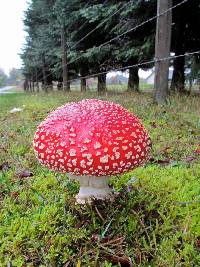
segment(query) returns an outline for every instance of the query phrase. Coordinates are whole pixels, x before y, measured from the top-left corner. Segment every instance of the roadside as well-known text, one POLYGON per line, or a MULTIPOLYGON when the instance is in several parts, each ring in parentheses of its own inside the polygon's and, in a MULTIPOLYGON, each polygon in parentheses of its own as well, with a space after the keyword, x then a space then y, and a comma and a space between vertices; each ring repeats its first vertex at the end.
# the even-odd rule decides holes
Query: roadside
POLYGON ((19 92, 21 90, 17 90, 19 89, 15 86, 6 86, 1 88, 0 89, 0 94, 7 94, 19 92))

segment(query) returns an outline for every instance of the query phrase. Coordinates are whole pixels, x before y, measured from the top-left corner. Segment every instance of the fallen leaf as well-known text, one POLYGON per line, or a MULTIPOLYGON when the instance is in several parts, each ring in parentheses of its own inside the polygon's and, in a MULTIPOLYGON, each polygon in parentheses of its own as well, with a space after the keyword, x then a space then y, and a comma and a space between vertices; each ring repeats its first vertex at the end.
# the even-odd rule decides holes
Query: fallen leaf
POLYGON ((21 172, 18 176, 20 178, 26 178, 34 176, 33 175, 33 173, 28 170, 25 170, 21 172))
POLYGON ((0 171, 4 171, 3 172, 7 171, 12 167, 10 167, 8 162, 4 162, 4 163, 0 165, 0 171))
POLYGON ((199 155, 200 155, 200 149, 196 149, 194 152, 199 155))
POLYGON ((133 266, 132 263, 131 259, 129 257, 125 256, 110 255, 106 257, 109 260, 114 264, 120 264, 121 267, 131 267, 133 266))
POLYGON ((187 163, 188 162, 191 162, 197 159, 197 158, 193 156, 189 156, 185 159, 187 163))
POLYGON ((195 245, 198 250, 200 250, 200 236, 198 236, 195 242, 195 245))
POLYGON ((151 124, 150 124, 152 128, 157 128, 156 122, 154 121, 155 122, 151 122, 151 124))

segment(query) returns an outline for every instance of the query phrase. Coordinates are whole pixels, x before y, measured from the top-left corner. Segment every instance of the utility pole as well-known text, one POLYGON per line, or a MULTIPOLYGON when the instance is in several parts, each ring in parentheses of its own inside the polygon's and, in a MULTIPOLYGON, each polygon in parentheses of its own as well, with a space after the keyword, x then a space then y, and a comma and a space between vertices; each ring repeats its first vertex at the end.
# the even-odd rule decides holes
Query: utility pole
MULTIPOLYGON (((172 16, 172 10, 171 10, 160 16, 159 15, 167 10, 172 7, 172 0, 157 0, 157 23, 156 34, 155 55, 155 59, 158 60, 162 58, 170 57, 171 39, 172 16)), ((155 99, 156 103, 161 104, 163 104, 165 101, 169 92, 168 87, 169 64, 169 60, 165 60, 159 62, 159 61, 155 63, 155 78, 154 85, 155 95, 155 99)))
POLYGON ((63 77, 63 90, 66 91, 70 91, 70 86, 68 76, 68 70, 67 59, 67 55, 66 38, 66 33, 64 25, 63 24, 61 31, 61 39, 62 55, 62 61, 63 77))

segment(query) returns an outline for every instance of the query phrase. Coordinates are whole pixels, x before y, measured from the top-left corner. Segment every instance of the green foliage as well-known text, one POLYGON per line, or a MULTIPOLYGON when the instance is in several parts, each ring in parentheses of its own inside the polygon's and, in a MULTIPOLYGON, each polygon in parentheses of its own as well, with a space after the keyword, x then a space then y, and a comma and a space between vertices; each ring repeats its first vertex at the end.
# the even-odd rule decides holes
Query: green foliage
POLYGON ((0 87, 5 86, 7 84, 7 80, 8 78, 6 74, 3 69, 0 69, 0 87))
POLYGON ((25 266, 91 266, 102 266, 107 267, 121 266, 116 262, 128 262, 130 257, 134 266, 199 266, 200 208, 199 209, 200 193, 199 185, 200 179, 200 160, 197 152, 199 148, 198 137, 199 130, 198 123, 198 99, 191 97, 172 96, 165 107, 159 107, 153 104, 151 98, 147 95, 140 96, 126 93, 123 99, 120 94, 108 93, 107 99, 121 104, 142 119, 151 136, 153 147, 150 161, 144 166, 136 169, 129 173, 111 178, 110 183, 116 190, 116 196, 113 203, 97 201, 92 205, 82 207, 75 204, 75 197, 79 188, 78 184, 70 181, 66 175, 51 172, 39 165, 34 155, 32 147, 32 138, 37 125, 46 117, 47 113, 58 106, 70 101, 77 101, 85 97, 89 98, 99 97, 94 93, 84 95, 74 92, 66 95, 62 94, 38 95, 23 94, 3 95, 0 99, 1 112, 0 117, 1 150, 0 163, 0 265, 5 266, 11 264, 16 267, 25 266), (20 107, 25 104, 25 111, 10 115, 9 110, 14 106, 20 107))
POLYGON ((98 46, 143 21, 155 11, 155 1, 151 2, 147 1, 144 5, 143 1, 104 1, 104 3, 98 0, 86 3, 80 0, 72 1, 67 0, 63 1, 59 0, 32 0, 26 13, 24 23, 28 34, 26 46, 21 56, 25 64, 24 73, 28 80, 35 79, 43 80, 42 71, 45 65, 50 80, 62 79, 61 73, 62 65, 61 54, 62 56, 61 39, 61 31, 64 27, 66 34, 66 43, 68 60, 70 61, 69 70, 78 76, 83 68, 86 74, 98 72, 101 70, 101 65, 104 64, 104 70, 112 69, 116 63, 123 65, 137 62, 146 58, 152 58, 152 54, 154 49, 154 41, 152 37, 155 33, 154 24, 151 23, 149 27, 140 30, 121 37, 114 41, 109 46, 98 48, 98 46), (91 35, 87 34, 92 31, 91 35))

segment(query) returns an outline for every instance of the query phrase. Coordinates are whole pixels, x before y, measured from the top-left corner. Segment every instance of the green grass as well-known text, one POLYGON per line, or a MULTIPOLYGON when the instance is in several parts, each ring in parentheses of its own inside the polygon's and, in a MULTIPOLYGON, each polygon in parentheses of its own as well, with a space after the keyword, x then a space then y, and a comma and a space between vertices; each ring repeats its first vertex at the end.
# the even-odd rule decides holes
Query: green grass
POLYGON ((199 98, 183 96, 174 96, 170 98, 166 106, 159 107, 153 104, 151 95, 147 94, 116 93, 112 91, 106 95, 99 98, 114 101, 123 105, 142 119, 151 136, 153 147, 151 154, 151 160, 144 166, 122 176, 112 177, 110 182, 117 192, 114 203, 95 201, 93 205, 82 207, 75 204, 74 197, 78 191, 78 184, 69 181, 67 177, 58 173, 54 173, 40 166, 33 153, 32 142, 34 132, 38 124, 46 117, 48 112, 69 101, 77 101, 83 98, 98 98, 95 92, 86 95, 75 92, 68 94, 12 94, 0 96, 0 228, 0 266, 60 266, 100 266, 104 267, 121 266, 131 266, 128 262, 131 258, 133 266, 145 267, 150 266, 168 267, 177 266, 200 266, 200 161, 198 152, 200 148, 200 119, 199 98), (23 112, 12 114, 8 112, 14 107, 21 107, 25 105, 23 112))

